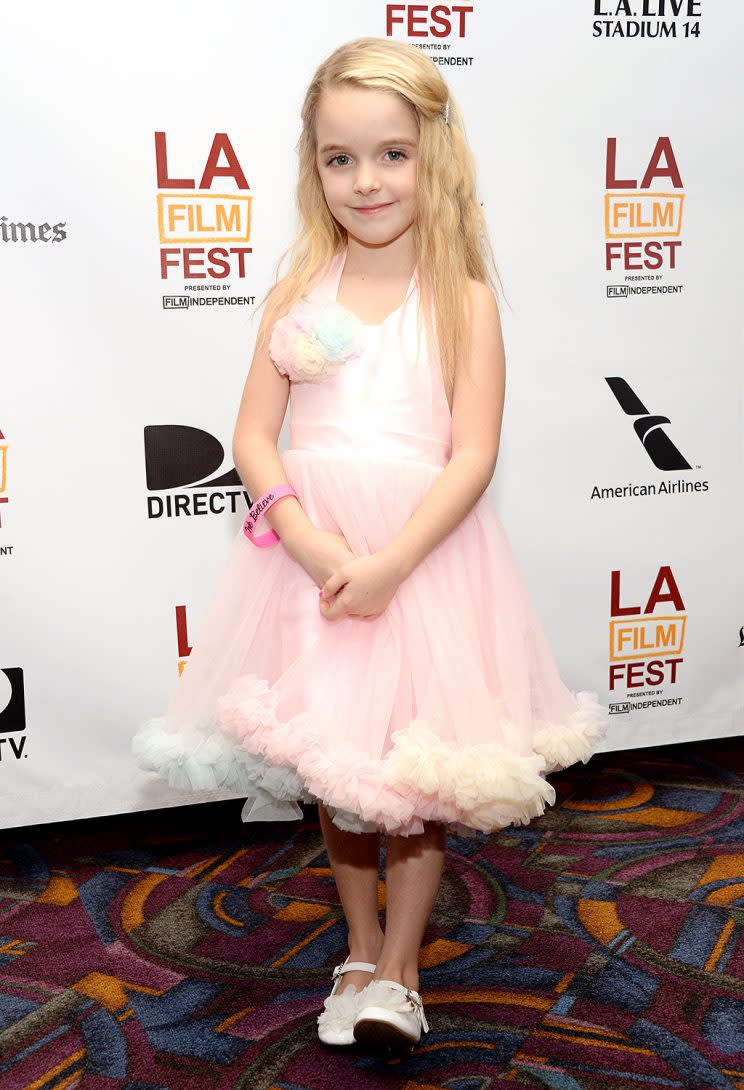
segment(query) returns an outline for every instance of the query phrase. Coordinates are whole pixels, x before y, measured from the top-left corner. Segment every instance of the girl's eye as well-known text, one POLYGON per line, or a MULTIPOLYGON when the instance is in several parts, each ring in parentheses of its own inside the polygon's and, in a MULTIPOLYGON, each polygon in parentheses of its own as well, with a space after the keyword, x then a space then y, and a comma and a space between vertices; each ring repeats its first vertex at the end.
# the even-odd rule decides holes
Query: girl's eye
MULTIPOLYGON (((393 159, 392 162, 400 162, 408 157, 402 149, 388 149, 386 154, 390 154, 401 157, 393 159)), ((338 159, 347 159, 350 157, 343 153, 339 153, 328 160, 327 165, 331 166, 336 165, 338 159)))

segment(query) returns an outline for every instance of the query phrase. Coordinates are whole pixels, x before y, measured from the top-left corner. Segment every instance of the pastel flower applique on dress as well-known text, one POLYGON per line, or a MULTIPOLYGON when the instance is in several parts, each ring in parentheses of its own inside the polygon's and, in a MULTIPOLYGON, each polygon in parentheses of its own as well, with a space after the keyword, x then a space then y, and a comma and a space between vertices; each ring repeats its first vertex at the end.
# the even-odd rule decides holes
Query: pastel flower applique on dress
POLYGON ((331 300, 317 301, 302 299, 274 324, 269 343, 269 353, 277 369, 294 381, 320 382, 336 373, 345 363, 361 355, 363 348, 363 328, 356 316, 341 305, 331 300))

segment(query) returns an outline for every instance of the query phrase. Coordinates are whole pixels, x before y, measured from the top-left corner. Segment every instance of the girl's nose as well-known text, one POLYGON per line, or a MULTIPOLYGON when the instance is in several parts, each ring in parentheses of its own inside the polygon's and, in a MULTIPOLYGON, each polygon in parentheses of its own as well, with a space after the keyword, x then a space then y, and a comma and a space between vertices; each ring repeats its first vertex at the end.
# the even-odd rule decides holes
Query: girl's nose
POLYGON ((371 169, 360 168, 357 173, 355 181, 355 188, 361 192, 365 192, 371 189, 375 189, 379 187, 379 183, 375 171, 371 169))

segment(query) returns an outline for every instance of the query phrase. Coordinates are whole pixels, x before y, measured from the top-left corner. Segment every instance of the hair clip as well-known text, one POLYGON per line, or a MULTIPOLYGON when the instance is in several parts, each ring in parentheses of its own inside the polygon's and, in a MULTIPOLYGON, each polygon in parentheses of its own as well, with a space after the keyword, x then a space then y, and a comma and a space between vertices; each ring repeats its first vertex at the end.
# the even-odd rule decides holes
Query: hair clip
POLYGON ((449 98, 444 108, 443 115, 445 123, 448 125, 450 124, 450 103, 449 98))

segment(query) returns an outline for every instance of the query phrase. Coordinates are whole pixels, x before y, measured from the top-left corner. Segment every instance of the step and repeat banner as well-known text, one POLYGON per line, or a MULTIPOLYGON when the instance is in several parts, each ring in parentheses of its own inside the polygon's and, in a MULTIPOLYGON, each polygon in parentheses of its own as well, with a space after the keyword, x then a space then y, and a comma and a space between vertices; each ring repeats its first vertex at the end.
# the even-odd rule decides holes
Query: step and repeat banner
MULTIPOLYGON (((366 34, 411 42, 440 66, 465 119, 505 296, 501 304, 507 359, 507 397, 499 465, 489 488, 569 688, 594 690, 612 712, 605 750, 741 734, 744 727, 744 480, 741 311, 742 149, 740 133, 742 8, 710 0, 474 0, 457 4, 340 0, 138 4, 103 12, 98 4, 39 1, 4 11, 0 270, 3 313, 0 415, 0 825, 8 827, 232 796, 230 792, 182 796, 137 767, 128 747, 139 722, 162 713, 197 637, 205 608, 250 500, 231 462, 231 437, 260 319, 256 308, 295 229, 294 191, 300 103, 315 67, 340 43, 366 34)), ((290 442, 286 420, 278 448, 290 442)))

